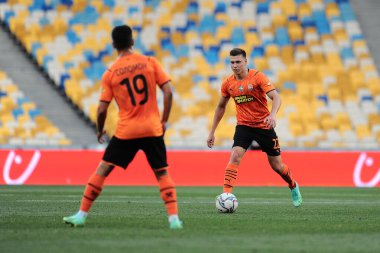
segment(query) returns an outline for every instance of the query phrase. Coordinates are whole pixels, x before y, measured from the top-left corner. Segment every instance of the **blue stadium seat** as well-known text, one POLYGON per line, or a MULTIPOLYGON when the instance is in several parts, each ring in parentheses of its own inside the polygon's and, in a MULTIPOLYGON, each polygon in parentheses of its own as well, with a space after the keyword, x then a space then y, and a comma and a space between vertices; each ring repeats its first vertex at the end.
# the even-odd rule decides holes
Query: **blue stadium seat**
POLYGON ((342 48, 340 54, 342 59, 355 58, 355 57, 351 48, 342 48))
POLYGON ((316 26, 319 34, 323 35, 324 34, 331 34, 329 23, 324 12, 325 11, 319 10, 315 10, 317 11, 313 11, 313 17, 316 23, 316 26))
POLYGON ((303 17, 301 21, 301 25, 304 29, 310 27, 315 27, 316 25, 316 23, 313 17, 309 16, 304 16, 306 17, 303 17))
POLYGON ((258 14, 263 13, 269 13, 269 2, 259 2, 257 5, 256 13, 258 14))
POLYGON ((41 115, 42 115, 42 113, 40 109, 33 109, 29 111, 29 115, 33 120, 36 116, 41 115))
POLYGON ((23 112, 22 108, 17 108, 12 110, 12 115, 13 115, 16 120, 19 116, 24 114, 24 110, 23 112))
POLYGON ((232 36, 231 40, 232 44, 237 46, 245 43, 245 38, 243 28, 239 27, 235 27, 232 32, 232 36))
POLYGON ((290 40, 289 38, 287 29, 284 27, 277 27, 275 31, 275 39, 277 43, 280 47, 287 45, 290 45, 290 40))
POLYGON ((250 56, 251 58, 262 57, 264 56, 264 47, 260 46, 255 46, 257 47, 254 47, 252 51, 250 56))
POLYGON ((208 32, 209 33, 214 34, 218 26, 218 25, 213 15, 208 15, 206 14, 202 19, 200 22, 199 27, 198 29, 200 34, 208 32))
POLYGON ((290 90, 294 92, 296 91, 296 84, 293 82, 287 81, 283 83, 282 89, 283 89, 286 90, 284 89, 290 90))
POLYGON ((80 42, 81 42, 81 41, 80 37, 76 34, 76 32, 71 29, 70 29, 66 32, 66 36, 69 42, 74 45, 80 42))
POLYGON ((200 75, 193 75, 192 78, 192 82, 194 83, 198 83, 203 80, 203 77, 200 75))
POLYGON ((214 12, 214 14, 221 13, 226 13, 226 8, 227 10, 226 3, 224 2, 217 2, 214 12))
POLYGON ((199 5, 197 1, 191 1, 188 6, 186 10, 186 14, 197 14, 199 9, 199 5))

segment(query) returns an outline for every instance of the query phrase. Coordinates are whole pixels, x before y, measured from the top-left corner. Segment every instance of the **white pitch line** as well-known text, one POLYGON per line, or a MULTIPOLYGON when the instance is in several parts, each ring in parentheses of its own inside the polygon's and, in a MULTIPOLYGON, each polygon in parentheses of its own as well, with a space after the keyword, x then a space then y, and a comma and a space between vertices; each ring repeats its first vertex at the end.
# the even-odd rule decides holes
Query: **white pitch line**
MULTIPOLYGON (((306 205, 315 205, 319 204, 332 205, 369 205, 373 206, 380 205, 380 201, 367 201, 369 202, 352 200, 346 201, 326 201, 324 200, 318 201, 312 200, 314 201, 304 201, 303 204, 306 205)), ((20 200, 10 201, 8 202, 29 203, 77 203, 81 200, 48 200, 29 199, 25 200, 20 200)), ((272 200, 262 201, 256 200, 254 201, 247 201, 239 202, 240 205, 246 205, 244 204, 253 205, 261 205, 266 204, 264 205, 289 204, 291 200, 286 200, 280 201, 276 200, 270 201, 272 200)), ((162 203, 162 200, 156 200, 143 201, 129 200, 121 201, 127 203, 151 204, 162 203)), ((179 201, 180 204, 214 204, 214 201, 179 201)), ((97 203, 121 203, 120 200, 96 200, 97 203)))

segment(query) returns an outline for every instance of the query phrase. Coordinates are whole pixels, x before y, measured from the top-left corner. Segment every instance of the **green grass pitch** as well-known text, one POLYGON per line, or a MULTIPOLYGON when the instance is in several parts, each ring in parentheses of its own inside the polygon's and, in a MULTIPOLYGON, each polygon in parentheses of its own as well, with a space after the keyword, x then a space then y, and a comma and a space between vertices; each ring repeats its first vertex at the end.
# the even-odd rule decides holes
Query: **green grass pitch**
POLYGON ((165 209, 156 187, 116 187, 106 186, 102 194, 94 205, 84 228, 73 228, 63 223, 62 218, 77 211, 84 187, 54 186, 0 186, 0 252, 91 252, 151 252, 193 252, 197 253, 206 252, 218 253, 225 252, 306 252, 380 252, 380 189, 336 188, 315 188, 307 187, 301 188, 304 201, 301 208, 294 208, 291 203, 289 189, 279 187, 236 187, 234 192, 240 202, 237 212, 232 214, 219 214, 215 208, 215 196, 220 193, 221 187, 178 187, 179 209, 185 228, 180 231, 169 231, 165 209))

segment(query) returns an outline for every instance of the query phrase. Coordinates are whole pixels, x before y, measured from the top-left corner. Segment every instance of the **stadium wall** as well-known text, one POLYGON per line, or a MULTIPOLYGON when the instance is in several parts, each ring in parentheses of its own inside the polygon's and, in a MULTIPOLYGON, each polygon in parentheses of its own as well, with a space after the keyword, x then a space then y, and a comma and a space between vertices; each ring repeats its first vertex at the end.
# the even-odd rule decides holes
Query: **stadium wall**
MULTIPOLYGON (((31 185, 85 185, 90 174, 96 169, 104 151, 91 150, 10 150, 0 150, 0 165, 1 169, 0 184, 31 185)), ((380 152, 314 151, 303 152, 293 151, 285 151, 282 155, 283 160, 290 166, 297 181, 303 186, 380 187, 380 152)), ((168 161, 170 165, 170 171, 177 186, 219 186, 223 183, 224 169, 229 159, 229 151, 168 151, 168 161)), ((284 186, 284 183, 278 175, 270 169, 265 154, 259 151, 248 151, 239 168, 238 186, 284 186)), ((142 152, 139 152, 126 171, 118 168, 110 175, 106 183, 108 185, 156 185, 156 181, 142 152)))

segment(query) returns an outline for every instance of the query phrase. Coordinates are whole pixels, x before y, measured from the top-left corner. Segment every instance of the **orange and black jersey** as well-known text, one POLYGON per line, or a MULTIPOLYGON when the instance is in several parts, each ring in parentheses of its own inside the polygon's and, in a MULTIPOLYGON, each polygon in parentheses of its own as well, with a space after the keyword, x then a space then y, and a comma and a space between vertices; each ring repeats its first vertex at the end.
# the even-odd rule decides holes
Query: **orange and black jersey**
POLYGON ((275 89, 264 73, 249 68, 248 75, 242 80, 237 80, 233 74, 228 77, 223 83, 221 89, 221 93, 223 97, 231 97, 235 102, 237 113, 237 125, 244 125, 257 128, 267 129, 264 119, 270 114, 268 108, 266 94, 267 93, 275 89))
POLYGON ((159 63, 155 58, 133 53, 118 58, 104 74, 102 80, 102 91, 100 97, 100 101, 109 102, 114 98, 119 108, 119 118, 115 132, 115 136, 120 139, 130 139, 146 137, 161 136, 163 132, 157 103, 156 90, 157 85, 161 86, 171 80, 170 77, 165 73, 159 63))

